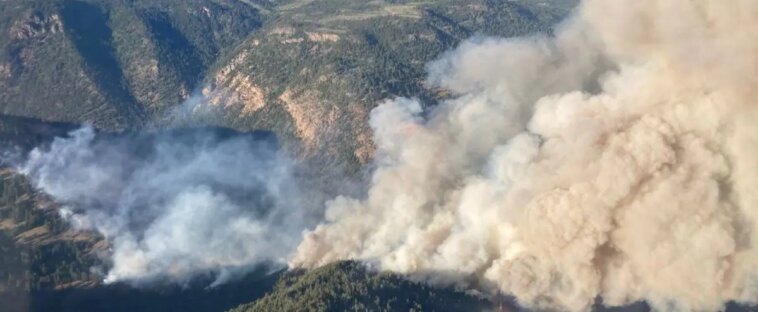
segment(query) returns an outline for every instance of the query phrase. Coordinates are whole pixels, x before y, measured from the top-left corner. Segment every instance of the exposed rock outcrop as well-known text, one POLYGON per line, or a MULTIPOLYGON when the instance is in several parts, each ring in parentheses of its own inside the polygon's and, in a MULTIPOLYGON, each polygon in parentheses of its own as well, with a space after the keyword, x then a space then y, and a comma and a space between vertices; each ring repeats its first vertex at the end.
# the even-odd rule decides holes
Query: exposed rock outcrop
POLYGON ((34 12, 23 18, 15 22, 11 27, 9 31, 10 37, 14 39, 23 40, 34 38, 39 38, 47 36, 49 34, 55 34, 63 31, 63 25, 60 16, 56 14, 48 15, 42 15, 44 14, 34 12))

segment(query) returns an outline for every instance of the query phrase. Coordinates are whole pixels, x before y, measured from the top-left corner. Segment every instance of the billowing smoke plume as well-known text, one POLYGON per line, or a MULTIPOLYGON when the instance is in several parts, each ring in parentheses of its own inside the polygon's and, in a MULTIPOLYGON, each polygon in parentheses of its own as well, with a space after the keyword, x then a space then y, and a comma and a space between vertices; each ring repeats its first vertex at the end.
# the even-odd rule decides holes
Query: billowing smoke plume
POLYGON ((553 36, 503 40, 483 39, 469 41, 430 66, 430 81, 458 95, 425 113, 416 99, 390 100, 373 111, 371 118, 377 149, 372 185, 365 198, 339 197, 329 202, 325 222, 306 235, 290 265, 310 268, 340 259, 360 259, 377 263, 381 268, 424 277, 437 282, 455 282, 514 295, 520 303, 533 308, 579 311, 588 309, 598 295, 610 306, 645 300, 658 310, 716 311, 729 299, 754 304, 758 298, 758 197, 758 117, 754 103, 758 97, 758 2, 751 0, 586 0, 553 36))
POLYGON ((72 132, 70 138, 57 138, 47 149, 34 149, 20 169, 41 189, 63 205, 62 215, 78 229, 98 231, 111 244, 109 269, 105 282, 123 281, 146 282, 158 280, 182 283, 199 274, 215 273, 219 283, 233 273, 250 269, 258 265, 284 265, 287 257, 298 244, 307 217, 293 174, 293 165, 276 151, 276 143, 269 138, 217 129, 172 130, 168 132, 137 135, 97 136, 90 127, 72 132))

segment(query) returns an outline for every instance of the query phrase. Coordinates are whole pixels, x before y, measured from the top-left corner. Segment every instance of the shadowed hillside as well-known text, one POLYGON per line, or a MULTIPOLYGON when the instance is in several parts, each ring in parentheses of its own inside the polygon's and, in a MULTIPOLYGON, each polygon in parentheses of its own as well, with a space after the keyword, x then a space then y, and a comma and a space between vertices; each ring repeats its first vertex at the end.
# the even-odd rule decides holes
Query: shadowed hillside
POLYGON ((261 25, 261 17, 254 7, 235 1, 192 1, 188 2, 164 1, 62 1, 34 0, 30 1, 3 1, 0 5, 0 112, 13 115, 39 118, 52 121, 77 122, 89 122, 100 128, 113 130, 140 127, 150 118, 168 106, 177 104, 187 97, 212 63, 241 39, 247 36, 261 25))

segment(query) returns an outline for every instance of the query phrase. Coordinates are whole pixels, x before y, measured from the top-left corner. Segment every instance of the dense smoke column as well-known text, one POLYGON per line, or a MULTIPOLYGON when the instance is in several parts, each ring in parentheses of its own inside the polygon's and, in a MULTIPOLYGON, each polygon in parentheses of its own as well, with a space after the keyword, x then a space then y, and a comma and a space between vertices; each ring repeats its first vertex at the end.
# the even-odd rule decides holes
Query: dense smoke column
POLYGON ((300 239, 300 233, 305 227, 308 213, 295 177, 293 163, 278 151, 274 137, 211 128, 175 130, 144 134, 98 135, 90 128, 81 128, 65 138, 56 138, 48 147, 33 150, 20 168, 36 186, 62 205, 61 215, 77 229, 98 231, 109 242, 111 249, 108 254, 110 265, 105 282, 127 281, 137 283, 160 281, 183 283, 198 275, 215 274, 218 283, 260 265, 282 266, 300 239))
POLYGON ((388 100, 372 112, 371 123, 377 148, 376 167, 369 191, 364 198, 339 197, 329 202, 325 222, 306 234, 290 264, 294 267, 313 267, 341 259, 358 259, 376 263, 382 269, 402 272, 437 283, 458 283, 515 296, 521 304, 532 308, 585 311, 599 295, 607 305, 621 305, 645 299, 657 310, 714 311, 730 300, 754 304, 758 298, 758 260, 755 225, 758 220, 758 134, 755 102, 758 87, 758 1, 675 0, 657 1, 586 0, 552 37, 471 40, 431 65, 429 81, 458 95, 425 114, 415 99, 388 100))

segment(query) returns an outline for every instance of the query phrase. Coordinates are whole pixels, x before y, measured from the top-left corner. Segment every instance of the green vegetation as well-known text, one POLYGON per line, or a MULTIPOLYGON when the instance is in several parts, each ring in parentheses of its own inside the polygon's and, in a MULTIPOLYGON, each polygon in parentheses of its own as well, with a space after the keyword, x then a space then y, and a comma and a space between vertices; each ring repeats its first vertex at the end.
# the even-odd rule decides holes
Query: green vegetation
POLYGON ((286 273, 282 276, 272 292, 257 301, 237 307, 229 312, 282 311, 478 311, 491 306, 485 299, 451 289, 436 288, 423 284, 409 281, 398 275, 389 273, 375 273, 368 270, 360 263, 347 261, 336 263, 307 272, 303 271, 294 271, 286 273))
POLYGON ((7 170, 2 170, 0 174, 0 294, 13 293, 25 293, 33 291, 63 287, 90 285, 97 283, 98 276, 90 271, 99 262, 94 253, 99 240, 96 236, 86 233, 75 233, 70 230, 70 226, 58 217, 56 209, 40 195, 35 192, 24 178, 7 170))
POLYGON ((101 129, 116 130, 140 127, 167 106, 179 103, 190 94, 212 63, 261 25, 261 18, 255 7, 236 1, 211 0, 181 1, 84 0, 80 1, 48 0, 2 2, 0 15, 0 113, 67 122, 90 122, 101 129))
POLYGON ((305 0, 199 0, 183 1, 161 0, 31 0, 1 2, 0 20, 0 113, 73 123, 90 122, 100 129, 118 130, 166 125, 165 113, 201 89, 214 90, 229 96, 218 101, 211 113, 191 116, 186 123, 207 123, 244 130, 260 129, 274 131, 288 147, 328 167, 347 165, 353 169, 370 158, 371 143, 367 123, 368 113, 380 100, 397 96, 416 96, 431 105, 439 98, 439 90, 429 90, 424 84, 425 64, 469 37, 477 35, 513 36, 547 31, 574 6, 576 0, 514 1, 476 0, 403 1, 305 0), (291 103, 284 103, 281 96, 287 92, 291 103), (260 93, 261 100, 249 94, 260 93))
MULTIPOLYGON (((0 163, 0 295, 6 296, 23 294, 44 289, 90 285, 96 284, 100 278, 92 272, 93 267, 100 265, 96 252, 105 247, 100 238, 90 233, 78 233, 73 231, 68 223, 61 219, 58 213, 57 205, 34 189, 26 178, 9 168, 3 168, 0 163)), ((15 146, 13 150, 0 150, 0 153, 9 152, 20 152, 48 142, 55 136, 60 136, 75 128, 74 124, 48 123, 30 119, 0 115, 0 145, 4 148, 15 146)))
MULTIPOLYGON (((434 90, 425 85, 425 64, 469 37, 479 35, 511 36, 537 32, 545 33, 574 6, 576 0, 511 0, 395 0, 373 1, 343 0, 32 0, 24 1, 0 1, 0 115, 0 147, 16 146, 25 151, 65 133, 84 121, 107 131, 167 126, 176 121, 165 114, 200 90, 216 102, 201 114, 193 112, 180 121, 192 124, 204 123, 244 130, 272 130, 281 143, 327 173, 340 166, 352 171, 370 160, 372 147, 367 123, 369 111, 381 100, 398 96, 414 96, 431 106, 446 95, 444 90, 434 90)), ((6 168, 0 170, 0 298, 23 297, 31 293, 86 290, 93 287, 89 296, 98 297, 109 291, 123 295, 121 290, 103 290, 93 269, 102 265, 97 254, 108 246, 92 233, 75 233, 60 219, 55 204, 33 189, 23 177, 6 168)), ((235 309, 241 311, 302 310, 469 310, 484 303, 478 298, 448 289, 438 289, 408 281, 397 275, 373 273, 350 261, 307 272, 287 272, 273 291, 263 299, 235 309)), ((131 293, 113 302, 133 302, 131 293)), ((53 307, 60 301, 39 299, 53 307)), ((239 294, 226 307, 240 303, 239 294)), ((161 307, 175 299, 161 298, 161 307)), ((259 290, 244 301, 256 299, 259 290)))
MULTIPOLYGON (((45 122, 28 118, 9 116, 0 114, 0 146, 5 147, 14 147, 26 150, 30 150, 40 144, 50 140, 56 136, 62 136, 79 127, 73 124, 45 122)), ((0 152, 5 151, 0 148, 0 152)))
POLYGON ((261 29, 239 44, 233 51, 217 63, 225 65, 208 76, 204 84, 226 95, 215 108, 211 118, 204 114, 200 120, 242 130, 265 129, 277 133, 285 144, 304 144, 305 158, 315 157, 314 163, 349 167, 354 170, 369 158, 362 151, 371 150, 370 133, 367 125, 368 113, 380 101, 398 96, 417 97, 429 105, 434 105, 445 93, 425 86, 426 64, 466 39, 476 35, 505 37, 535 33, 549 33, 554 24, 567 14, 576 1, 570 0, 555 0, 538 3, 531 1, 453 0, 431 1, 371 1, 328 0, 312 1, 282 1, 272 9, 261 29), (262 100, 243 96, 250 93, 262 93, 262 100))

